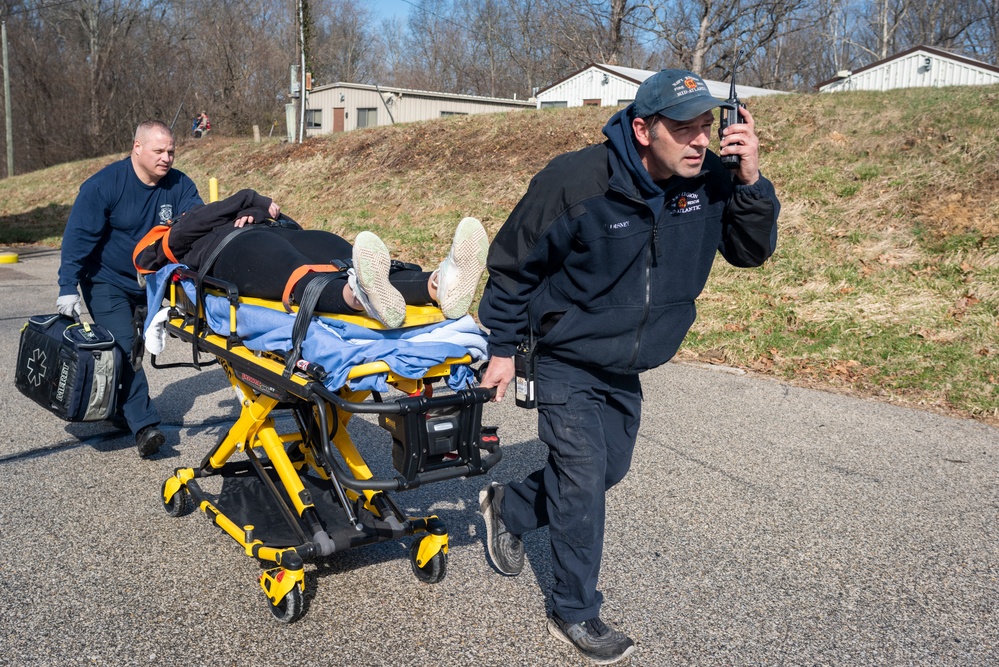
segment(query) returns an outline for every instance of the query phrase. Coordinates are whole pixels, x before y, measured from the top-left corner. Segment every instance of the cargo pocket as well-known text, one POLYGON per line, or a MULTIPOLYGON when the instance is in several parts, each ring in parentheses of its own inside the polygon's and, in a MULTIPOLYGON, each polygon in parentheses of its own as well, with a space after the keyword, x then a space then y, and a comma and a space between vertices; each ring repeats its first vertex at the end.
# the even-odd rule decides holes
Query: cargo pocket
MULTIPOLYGON (((554 468, 558 478, 557 501, 548 527, 563 541, 578 548, 592 544, 600 527, 596 519, 602 512, 604 466, 602 458, 596 455, 599 448, 594 439, 602 437, 595 425, 599 423, 585 408, 586 403, 581 396, 573 396, 573 385, 562 382, 539 382, 538 392, 539 434, 550 450, 550 463, 554 468)), ((577 385, 575 391, 581 391, 577 385)))
POLYGON ((538 378, 537 382, 538 402, 550 405, 563 405, 567 402, 570 390, 569 384, 562 382, 549 381, 538 378))

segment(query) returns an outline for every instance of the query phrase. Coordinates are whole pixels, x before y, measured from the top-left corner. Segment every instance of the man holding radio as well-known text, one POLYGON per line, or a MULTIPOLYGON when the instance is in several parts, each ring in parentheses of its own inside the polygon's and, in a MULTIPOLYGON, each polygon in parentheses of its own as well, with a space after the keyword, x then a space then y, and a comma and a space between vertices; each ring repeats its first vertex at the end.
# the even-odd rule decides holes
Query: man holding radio
POLYGON ((715 108, 733 108, 733 104, 714 98, 701 78, 685 70, 662 70, 640 85, 634 102, 614 115, 604 128, 606 142, 554 158, 536 177, 491 244, 488 260, 489 279, 477 314, 489 331, 490 360, 481 385, 496 388, 499 402, 514 378, 517 347, 534 351, 524 369, 536 368, 535 378, 517 378, 518 404, 536 402, 540 438, 550 447, 547 464, 524 480, 486 486, 479 498, 486 524, 488 552, 495 568, 505 575, 518 575, 524 564, 523 533, 548 525, 555 583, 549 632, 599 664, 619 661, 634 652, 633 640, 600 620, 602 596, 597 587, 604 536, 605 494, 627 474, 638 434, 642 396, 639 374, 671 359, 695 319, 695 301, 706 283, 716 251, 735 267, 759 267, 775 251, 779 204, 772 184, 759 173, 759 143, 752 114, 741 108, 742 121, 724 129, 719 153, 740 158, 730 171, 709 148, 715 108))

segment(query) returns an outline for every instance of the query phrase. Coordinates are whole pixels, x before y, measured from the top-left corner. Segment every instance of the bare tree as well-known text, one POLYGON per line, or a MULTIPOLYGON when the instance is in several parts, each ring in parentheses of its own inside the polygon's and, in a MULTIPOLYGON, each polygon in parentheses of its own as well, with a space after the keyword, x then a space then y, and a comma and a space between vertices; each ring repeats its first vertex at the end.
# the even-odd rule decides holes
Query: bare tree
MULTIPOLYGON (((927 0, 922 4, 914 3, 905 16, 900 30, 903 42, 910 46, 925 45, 951 49, 961 49, 965 42, 965 37, 972 26, 981 21, 982 17, 979 11, 978 3, 973 0, 927 0)), ((992 6, 997 6, 993 1, 992 6)))
POLYGON ((697 0, 693 1, 673 0, 647 0, 638 7, 637 16, 646 22, 650 30, 673 56, 673 64, 685 67, 706 76, 724 77, 731 73, 733 56, 738 48, 744 48, 751 53, 768 43, 778 35, 782 25, 787 25, 790 19, 805 9, 807 0, 697 0))
POLYGON ((462 20, 455 11, 455 3, 449 0, 419 0, 411 9, 408 22, 408 33, 405 38, 405 47, 409 55, 409 61, 403 64, 399 77, 407 87, 456 93, 466 93, 471 92, 463 75, 463 67, 468 51, 468 35, 462 20))
POLYGON ((977 0, 975 14, 981 18, 968 32, 968 46, 969 52, 974 54, 981 59, 994 64, 999 64, 999 3, 994 0, 977 0))
POLYGON ((78 119, 81 114, 71 115, 74 107, 83 102, 75 93, 74 78, 75 72, 64 66, 67 46, 60 41, 52 25, 31 12, 29 7, 22 5, 17 13, 8 15, 9 59, 9 71, 13 117, 13 136, 15 159, 15 172, 24 172, 65 161, 82 158, 90 154, 82 139, 82 127, 62 119, 78 119))
POLYGON ((844 53, 843 36, 849 32, 843 22, 848 16, 840 11, 842 3, 838 0, 830 2, 819 0, 786 19, 773 38, 764 42, 746 58, 744 71, 739 75, 741 81, 763 87, 790 90, 810 91, 819 83, 844 67, 844 53))
POLYGON ((280 116, 281 96, 287 91, 289 66, 295 62, 295 18, 290 12, 292 8, 284 8, 269 3, 262 5, 251 0, 217 0, 209 13, 194 3, 187 4, 186 31, 187 37, 184 42, 191 68, 183 78, 190 84, 187 107, 196 111, 205 106, 212 118, 213 132, 219 130, 225 133, 247 133, 253 123, 280 116))
POLYGON ((557 43, 570 59, 580 66, 595 62, 600 63, 636 66, 645 54, 637 45, 636 34, 636 25, 632 19, 640 3, 636 0, 548 0, 544 3, 553 31, 553 41, 557 43))
POLYGON ((553 12, 547 0, 508 0, 508 31, 506 36, 508 53, 511 62, 517 71, 525 94, 531 94, 538 89, 550 84, 577 68, 579 60, 568 57, 564 48, 559 47, 553 38, 561 22, 561 17, 553 12))
POLYGON ((37 0, 20 3, 18 13, 11 17, 11 66, 18 172, 72 159, 127 150, 136 124, 151 117, 170 123, 185 113, 183 127, 200 108, 210 108, 215 130, 249 132, 249 124, 282 117, 279 96, 286 88, 289 57, 285 45, 294 43, 285 33, 290 27, 288 13, 279 6, 239 0, 220 0, 206 13, 204 4, 188 0, 80 0, 56 3, 37 0))
MULTIPOLYGON (((346 80, 500 97, 526 96, 595 61, 650 69, 680 65, 721 80, 730 76, 735 49, 743 47, 751 53, 739 75, 744 83, 793 90, 808 90, 840 69, 852 69, 922 43, 962 52, 993 63, 999 58, 999 11, 996 0, 738 0, 413 0, 408 21, 382 20, 376 26, 368 5, 352 0, 300 0, 309 8, 310 59, 316 83, 346 80)), ((198 110, 209 110, 216 134, 247 134, 254 123, 283 122, 291 65, 297 62, 297 3, 218 0, 208 7, 196 0, 0 0, 0 13, 7 16, 16 172, 81 158, 127 150, 136 123, 152 117, 171 123, 182 117, 181 130, 198 110)))
POLYGON ((507 92, 508 84, 507 75, 509 71, 505 36, 507 16, 500 0, 462 0, 457 5, 458 10, 467 17, 471 38, 469 60, 466 66, 471 84, 476 93, 496 97, 507 92))
POLYGON ((407 29, 405 20, 398 17, 390 17, 381 20, 372 33, 372 77, 373 81, 396 86, 404 86, 400 73, 404 70, 408 56, 405 43, 407 29))
POLYGON ((338 81, 365 83, 374 83, 373 42, 370 11, 364 6, 350 0, 313 0, 311 7, 313 22, 313 39, 310 54, 312 61, 314 83, 332 83, 338 81))
POLYGON ((77 97, 85 120, 80 128, 86 141, 88 152, 108 151, 114 145, 121 104, 127 104, 127 96, 134 82, 125 74, 131 66, 141 62, 142 50, 133 38, 150 10, 155 11, 157 3, 146 3, 139 0, 81 0, 75 3, 50 6, 40 11, 41 19, 53 28, 67 58, 63 65, 74 71, 74 84, 70 89, 77 97))
POLYGON ((897 34, 909 9, 910 0, 872 0, 866 12, 869 35, 873 36, 873 43, 860 40, 853 42, 878 59, 883 59, 897 50, 897 34))

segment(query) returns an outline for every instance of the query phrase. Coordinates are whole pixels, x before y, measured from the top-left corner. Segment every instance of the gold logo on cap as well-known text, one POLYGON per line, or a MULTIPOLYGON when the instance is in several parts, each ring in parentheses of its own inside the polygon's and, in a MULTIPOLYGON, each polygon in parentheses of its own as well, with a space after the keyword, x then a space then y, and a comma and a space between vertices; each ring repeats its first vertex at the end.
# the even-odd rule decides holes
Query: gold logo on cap
POLYGON ((688 77, 684 80, 684 84, 687 88, 692 90, 697 88, 698 84, 696 80, 690 77, 688 77))

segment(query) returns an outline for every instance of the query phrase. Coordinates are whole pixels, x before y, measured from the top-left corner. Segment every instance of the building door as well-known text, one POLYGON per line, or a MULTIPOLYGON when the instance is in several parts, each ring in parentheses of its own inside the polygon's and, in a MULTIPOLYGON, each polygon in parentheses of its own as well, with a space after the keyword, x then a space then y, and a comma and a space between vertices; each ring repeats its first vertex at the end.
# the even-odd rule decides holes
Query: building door
POLYGON ((335 133, 344 131, 344 108, 335 108, 333 110, 333 132, 335 133))
POLYGON ((583 99, 583 106, 601 106, 601 99, 583 99))

